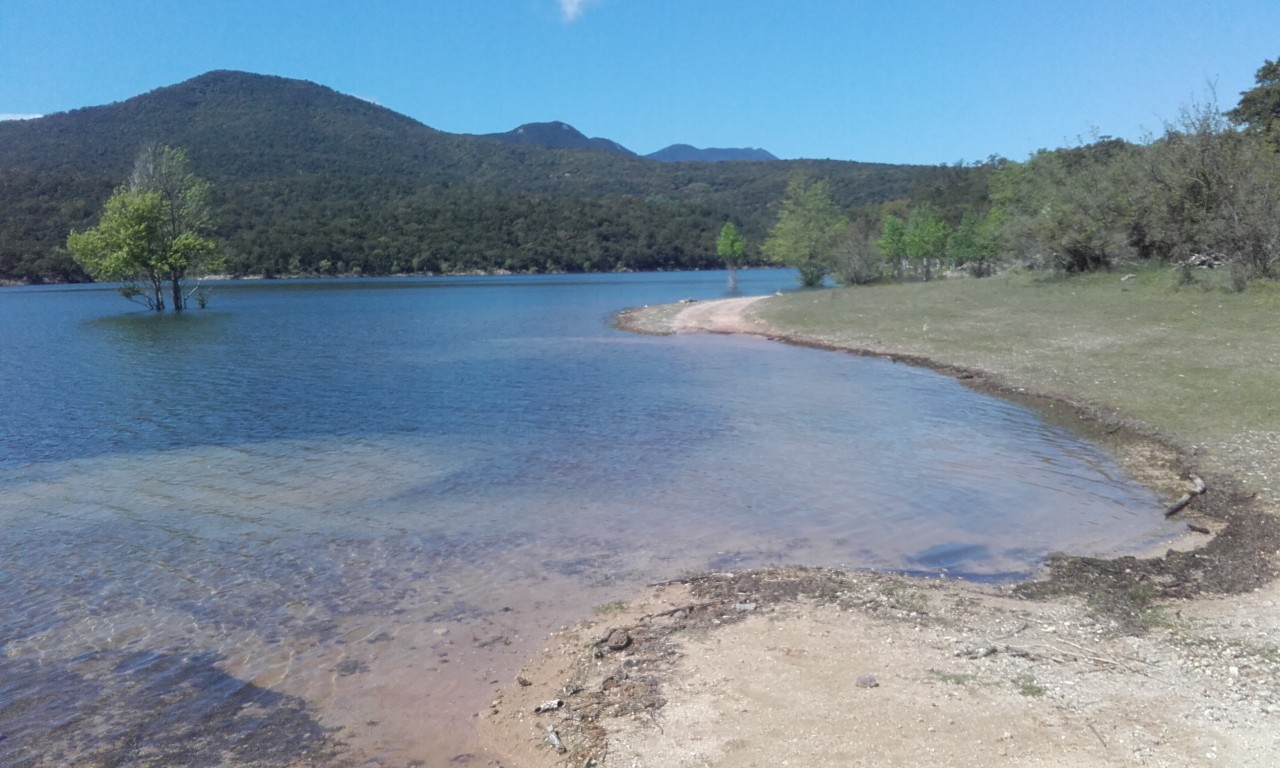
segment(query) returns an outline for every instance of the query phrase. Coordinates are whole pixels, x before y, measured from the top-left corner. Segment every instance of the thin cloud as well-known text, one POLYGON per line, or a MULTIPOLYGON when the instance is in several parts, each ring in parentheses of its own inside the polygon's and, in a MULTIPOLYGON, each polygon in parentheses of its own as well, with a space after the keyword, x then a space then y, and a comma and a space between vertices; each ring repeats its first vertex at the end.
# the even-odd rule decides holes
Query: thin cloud
POLYGON ((572 22, 579 18, 588 6, 593 4, 599 0, 558 0, 561 11, 565 21, 572 22))
POLYGON ((0 113, 0 121, 17 120, 25 120, 34 119, 44 116, 40 114, 6 113, 0 113))

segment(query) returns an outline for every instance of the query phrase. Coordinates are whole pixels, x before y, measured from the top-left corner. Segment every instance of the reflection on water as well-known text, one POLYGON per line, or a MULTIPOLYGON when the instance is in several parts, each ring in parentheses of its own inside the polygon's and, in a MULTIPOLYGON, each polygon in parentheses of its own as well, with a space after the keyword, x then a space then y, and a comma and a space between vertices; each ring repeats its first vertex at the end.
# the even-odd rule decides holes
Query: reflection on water
MULTIPOLYGON (((614 308, 723 292, 724 274, 230 286, 221 290, 215 311, 171 319, 125 313, 104 292, 14 291, 0 303, 5 364, 0 374, 0 617, 0 763, 7 765, 112 764, 313 764, 341 754, 435 765, 476 750, 467 737, 472 719, 546 632, 634 589, 690 570, 744 568, 783 561, 999 578, 1024 574, 1050 551, 1111 552, 1141 546, 1170 531, 1150 493, 1127 482, 1106 455, 1015 405, 977 395, 942 377, 907 367, 741 338, 643 338, 612 332, 603 321, 614 308)), ((767 293, 791 278, 776 273, 743 273, 743 291, 767 293)))

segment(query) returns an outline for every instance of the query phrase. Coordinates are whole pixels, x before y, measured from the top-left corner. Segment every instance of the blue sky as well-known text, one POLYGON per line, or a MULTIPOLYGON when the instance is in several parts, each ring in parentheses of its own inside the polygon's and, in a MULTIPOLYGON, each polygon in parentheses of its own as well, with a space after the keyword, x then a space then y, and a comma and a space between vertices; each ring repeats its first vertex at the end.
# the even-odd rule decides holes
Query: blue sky
POLYGON ((309 80, 374 101, 446 132, 502 132, 524 122, 560 120, 644 154, 672 144, 764 147, 779 156, 918 163, 982 160, 993 153, 1020 160, 1037 148, 1062 146, 1096 133, 1137 140, 1176 117, 1181 106, 1206 97, 1211 83, 1223 108, 1232 106, 1264 60, 1280 57, 1280 0, 904 0, 900 2, 809 0, 367 0, 361 2, 264 0, 0 0, 0 115, 42 114, 116 101, 214 69, 236 69, 309 80))

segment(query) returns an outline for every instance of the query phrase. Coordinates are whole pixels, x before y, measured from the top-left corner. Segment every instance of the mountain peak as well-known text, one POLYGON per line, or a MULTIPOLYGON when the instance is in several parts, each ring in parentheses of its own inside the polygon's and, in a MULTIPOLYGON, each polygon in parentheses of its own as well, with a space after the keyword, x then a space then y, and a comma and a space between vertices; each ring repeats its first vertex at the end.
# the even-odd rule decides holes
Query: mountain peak
POLYGON ((730 161, 777 161, 777 157, 765 150, 757 148, 710 148, 702 149, 685 144, 674 144, 645 156, 662 162, 705 162, 712 163, 730 161))
POLYGON ((484 134, 480 137, 510 144, 534 145, 558 149, 581 149, 607 152, 630 156, 635 154, 618 143, 602 138, 589 138, 569 124, 559 121, 525 123, 510 131, 503 133, 484 134))

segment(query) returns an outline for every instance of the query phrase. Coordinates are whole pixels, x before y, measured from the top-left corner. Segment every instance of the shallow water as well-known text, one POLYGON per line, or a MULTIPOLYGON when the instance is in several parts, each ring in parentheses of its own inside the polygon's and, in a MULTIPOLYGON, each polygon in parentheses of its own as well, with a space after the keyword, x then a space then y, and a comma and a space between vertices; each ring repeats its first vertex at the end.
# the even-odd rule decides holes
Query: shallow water
MULTIPOLYGON (((634 337, 608 328, 608 314, 624 306, 724 295, 724 274, 691 274, 253 283, 219 285, 211 310, 174 318, 131 312, 115 294, 97 288, 5 289, 0 295, 0 640, 0 765, 280 763, 315 761, 340 740, 349 755, 436 765, 471 751, 468 724, 546 632, 648 583, 692 570, 741 568, 786 562, 999 578, 1023 576, 1050 552, 1113 553, 1142 547, 1172 532, 1150 492, 1129 482, 1105 453, 1018 405, 979 395, 942 376, 904 366, 739 337, 634 337)), ((789 273, 746 272, 743 292, 767 293, 790 285, 789 273)))

